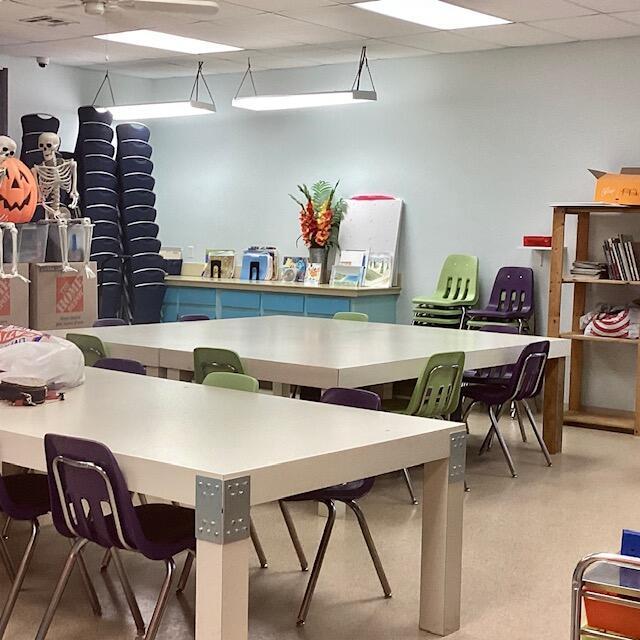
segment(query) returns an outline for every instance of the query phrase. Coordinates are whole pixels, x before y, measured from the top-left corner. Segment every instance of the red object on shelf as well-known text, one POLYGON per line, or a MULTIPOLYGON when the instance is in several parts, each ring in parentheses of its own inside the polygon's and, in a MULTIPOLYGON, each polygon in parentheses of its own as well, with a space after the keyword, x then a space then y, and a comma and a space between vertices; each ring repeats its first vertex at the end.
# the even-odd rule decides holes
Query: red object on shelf
POLYGON ((523 246, 530 247, 552 247, 552 236, 523 236, 523 246))
POLYGON ((587 622, 590 628, 601 629, 611 633, 618 634, 625 638, 640 638, 640 609, 628 607, 620 604, 610 603, 590 599, 587 594, 584 599, 585 611, 587 618, 587 622))

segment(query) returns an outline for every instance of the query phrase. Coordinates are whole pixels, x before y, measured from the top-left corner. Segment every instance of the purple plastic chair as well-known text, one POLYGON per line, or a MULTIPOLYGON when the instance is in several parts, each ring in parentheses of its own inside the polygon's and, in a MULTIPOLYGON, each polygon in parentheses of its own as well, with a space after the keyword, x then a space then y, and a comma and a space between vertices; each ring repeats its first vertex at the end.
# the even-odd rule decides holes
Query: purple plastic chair
POLYGON ((204 314, 186 314, 179 317, 178 320, 179 322, 200 321, 210 320, 211 318, 204 314))
POLYGON ((90 541, 110 551, 139 635, 145 634, 145 625, 120 557, 120 550, 136 551, 149 559, 165 562, 166 575, 145 638, 151 640, 155 638, 166 607, 175 568, 174 556, 185 551, 195 553, 194 510, 167 504, 133 505, 125 479, 114 456, 105 445, 92 441, 47 433, 44 437, 53 523, 60 534, 73 540, 72 547, 35 639, 44 640, 75 563, 80 557, 83 549, 90 541))
MULTIPOLYGON (((0 509, 7 517, 7 522, 16 521, 25 521, 31 523, 31 533, 19 565, 16 572, 5 542, 5 532, 0 537, 0 557, 12 582, 0 619, 0 639, 4 637, 14 608, 32 560, 39 534, 39 517, 50 512, 49 485, 47 475, 28 472, 20 474, 5 476, 0 476, 0 509)), ((95 590, 83 560, 80 556, 79 565, 84 586, 93 609, 97 616, 101 613, 95 590)))
POLYGON ((124 319, 116 318, 103 318, 95 321, 92 327, 99 327, 120 326, 126 326, 127 324, 124 319))
MULTIPOLYGON (((297 625, 303 625, 306 619, 330 539, 336 516, 335 501, 342 502, 352 510, 357 519, 386 598, 391 596, 391 590, 367 523, 365 517, 356 501, 366 495, 373 486, 375 478, 368 478, 292 496, 279 501, 281 510, 299 560, 302 571, 307 571, 308 564, 293 521, 287 506, 287 502, 314 501, 324 503, 328 510, 328 518, 322 536, 308 583, 298 615, 297 625)), ((333 388, 325 391, 320 402, 371 410, 381 410, 381 401, 377 394, 365 390, 353 389, 333 388)))
POLYGON ((534 282, 533 269, 526 267, 501 267, 495 279, 488 304, 484 309, 471 309, 466 311, 466 321, 517 322, 520 334, 534 314, 534 282))
POLYGON ((100 359, 94 364, 94 368, 104 369, 140 375, 146 375, 146 369, 141 363, 135 360, 120 358, 105 357, 100 359))
POLYGON ((543 375, 549 351, 549 341, 540 341, 526 346, 521 353, 509 376, 505 376, 501 384, 496 381, 491 384, 471 384, 462 388, 462 395, 470 401, 462 416, 465 421, 472 406, 479 402, 486 405, 491 422, 491 426, 480 448, 480 454, 490 449, 494 434, 501 447, 512 475, 515 479, 517 475, 511 455, 498 425, 500 415, 504 407, 508 407, 512 401, 524 409, 548 465, 551 466, 551 458, 537 426, 527 400, 535 396, 540 392, 543 382, 543 375))

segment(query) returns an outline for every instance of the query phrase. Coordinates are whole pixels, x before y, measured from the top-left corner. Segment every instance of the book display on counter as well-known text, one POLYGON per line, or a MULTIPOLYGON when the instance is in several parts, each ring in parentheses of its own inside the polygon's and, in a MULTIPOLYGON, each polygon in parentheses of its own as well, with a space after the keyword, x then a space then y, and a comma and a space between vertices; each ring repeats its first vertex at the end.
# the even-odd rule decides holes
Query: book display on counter
POLYGON ((279 276, 280 280, 287 282, 304 282, 308 263, 308 259, 304 257, 296 257, 288 256, 283 258, 279 276))
POLYGON ((117 167, 120 184, 120 207, 124 249, 127 256, 125 271, 126 287, 132 324, 159 322, 166 288, 164 281, 166 273, 165 260, 160 254, 161 244, 158 238, 159 227, 155 222, 156 214, 155 205, 156 197, 154 192, 155 180, 152 175, 153 168, 149 129, 143 123, 119 124, 116 129, 118 142, 117 157, 117 167))
POLYGON ((207 249, 205 259, 205 268, 202 275, 214 278, 235 278, 235 251, 228 249, 207 249))

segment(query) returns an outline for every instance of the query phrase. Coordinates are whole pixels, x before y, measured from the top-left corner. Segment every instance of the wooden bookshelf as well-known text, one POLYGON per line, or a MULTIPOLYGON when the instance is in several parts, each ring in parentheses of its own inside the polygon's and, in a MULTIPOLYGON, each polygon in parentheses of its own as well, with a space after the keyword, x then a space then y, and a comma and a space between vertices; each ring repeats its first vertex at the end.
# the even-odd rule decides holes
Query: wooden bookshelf
POLYGON ((621 206, 598 203, 561 203, 553 205, 552 246, 550 268, 548 336, 572 339, 568 410, 565 414, 565 424, 639 434, 640 430, 640 340, 586 336, 580 332, 579 319, 585 312, 587 287, 593 285, 638 286, 640 282, 603 279, 567 274, 564 266, 565 224, 567 215, 577 215, 576 242, 576 260, 588 261, 590 216, 595 214, 617 216, 620 221, 624 221, 624 215, 640 215, 640 206, 621 206), (634 412, 626 412, 613 409, 587 407, 582 404, 582 386, 585 344, 601 343, 605 349, 607 344, 623 344, 636 350, 635 407, 634 412), (560 333, 560 314, 563 297, 563 284, 573 284, 572 307, 572 326, 570 332, 560 333))
POLYGON ((616 343, 638 348, 639 340, 635 339, 605 337, 586 335, 580 332, 562 332, 559 337, 575 340, 589 342, 616 343))
POLYGON ((632 285, 638 286, 640 285, 640 281, 619 280, 596 278, 585 276, 581 276, 565 275, 562 280, 563 283, 576 284, 576 283, 587 284, 610 285, 632 285))

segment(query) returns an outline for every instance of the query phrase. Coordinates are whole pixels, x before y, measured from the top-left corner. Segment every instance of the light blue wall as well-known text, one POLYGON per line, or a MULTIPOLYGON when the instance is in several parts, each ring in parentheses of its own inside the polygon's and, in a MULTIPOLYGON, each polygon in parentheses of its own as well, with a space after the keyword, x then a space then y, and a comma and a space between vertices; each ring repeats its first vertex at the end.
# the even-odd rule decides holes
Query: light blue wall
MULTIPOLYGON (((98 72, 51 64, 45 69, 40 69, 33 58, 17 58, 0 55, 0 67, 6 67, 9 71, 9 134, 20 144, 21 131, 20 116, 31 113, 45 113, 54 115, 61 120, 60 134, 63 150, 74 150, 77 133, 77 108, 81 105, 91 104, 104 75, 98 72)), ((111 78, 119 100, 130 100, 137 96, 145 99, 151 94, 153 81, 115 75, 111 78)), ((106 91, 102 98, 109 99, 106 91)))
MULTIPOLYGON (((401 196, 406 202, 400 261, 405 287, 400 302, 400 319, 408 322, 411 296, 430 292, 443 258, 451 252, 472 252, 480 257, 484 298, 497 268, 505 264, 533 265, 538 270, 539 319, 546 319, 547 272, 534 255, 518 249, 523 233, 550 233, 550 201, 592 199, 594 182, 585 169, 592 167, 616 170, 621 165, 640 165, 640 76, 632 70, 640 52, 640 39, 622 39, 563 45, 382 61, 371 64, 380 97, 378 104, 293 112, 253 113, 231 109, 230 102, 240 80, 236 74, 209 78, 220 111, 213 117, 152 124, 162 240, 168 245, 195 246, 197 259, 207 245, 240 249, 251 243, 274 243, 284 252, 294 251, 298 231, 295 207, 287 197, 299 182, 341 179, 341 193, 382 192, 401 196)), ((632 377, 622 385, 602 384, 618 378, 619 371, 633 371, 633 348, 599 346, 593 357, 599 371, 587 388, 591 404, 632 406, 632 377)), ((259 92, 335 89, 350 86, 355 64, 256 73, 259 92)), ((155 82, 157 98, 188 96, 190 78, 155 82)), ((610 294, 604 289, 595 293, 599 300, 610 294)))

